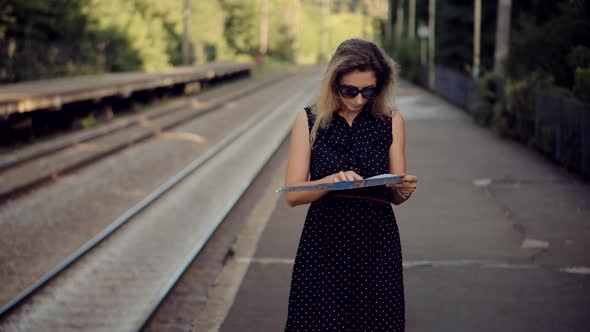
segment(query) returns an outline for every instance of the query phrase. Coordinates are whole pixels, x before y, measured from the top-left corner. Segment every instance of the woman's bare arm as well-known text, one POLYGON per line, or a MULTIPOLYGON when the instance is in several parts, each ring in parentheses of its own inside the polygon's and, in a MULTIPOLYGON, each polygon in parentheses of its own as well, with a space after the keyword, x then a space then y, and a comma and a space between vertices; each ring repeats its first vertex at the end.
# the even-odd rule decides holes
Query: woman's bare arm
MULTIPOLYGON (((311 149, 309 141, 309 132, 306 111, 297 112, 295 123, 291 135, 290 152, 289 152, 285 182, 285 186, 312 184, 326 182, 331 182, 328 177, 314 181, 308 181, 311 156, 311 149)), ((309 203, 319 199, 329 192, 329 190, 318 190, 315 191, 285 192, 285 199, 290 206, 294 206, 309 203)))
MULTIPOLYGON (((362 177, 352 170, 342 171, 329 175, 321 179, 312 181, 308 181, 309 177, 311 154, 311 150, 309 140, 309 132, 307 120, 307 116, 305 112, 298 112, 291 136, 291 143, 287 166, 285 182, 286 186, 300 185, 344 181, 362 180, 362 177)), ((329 190, 316 190, 312 191, 285 192, 285 199, 290 206, 310 203, 321 198, 329 192, 329 190)))
MULTIPOLYGON (((394 110, 392 116, 392 133, 393 141, 389 150, 390 172, 392 174, 405 174, 406 172, 405 134, 405 129, 403 117, 399 111, 394 110)), ((391 187, 391 200, 393 204, 398 205, 404 202, 408 198, 405 198, 399 194, 395 187, 391 187)))

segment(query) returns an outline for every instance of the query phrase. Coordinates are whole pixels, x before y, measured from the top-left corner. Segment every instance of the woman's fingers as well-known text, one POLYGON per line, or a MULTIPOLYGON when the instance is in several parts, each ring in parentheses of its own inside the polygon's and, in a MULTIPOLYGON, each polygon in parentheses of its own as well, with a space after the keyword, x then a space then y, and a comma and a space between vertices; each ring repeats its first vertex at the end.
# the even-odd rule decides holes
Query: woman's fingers
POLYGON ((353 179, 356 180, 363 180, 363 178, 358 174, 353 171, 350 171, 352 176, 353 176, 353 179))
POLYGON ((418 179, 417 178, 415 175, 405 175, 402 179, 403 182, 399 184, 407 187, 416 187, 418 179))
POLYGON ((342 176, 345 180, 346 181, 354 181, 355 179, 352 173, 355 173, 351 171, 345 171, 347 172, 341 171, 342 176))
POLYGON ((395 188, 399 193, 405 196, 411 195, 416 189, 417 187, 417 182, 418 180, 416 176, 412 175, 405 175, 402 179, 403 182, 399 183, 392 184, 386 185, 391 188, 395 188))
POLYGON ((339 179, 340 177, 341 181, 348 181, 346 174, 342 171, 341 171, 337 174, 339 174, 339 179))
MULTIPOLYGON (((360 175, 353 171, 347 171, 349 172, 345 172, 353 179, 350 181, 356 181, 363 180, 363 179, 360 175)), ((361 184, 360 182, 355 185, 356 188, 360 188, 361 184)))
POLYGON ((342 171, 338 173, 336 173, 334 174, 335 182, 344 181, 346 181, 346 177, 342 171))
POLYGON ((350 181, 363 180, 363 179, 360 175, 353 171, 348 171, 346 172, 345 172, 348 176, 350 180, 350 181))
POLYGON ((363 179, 360 175, 353 171, 349 171, 343 172, 345 171, 340 171, 339 173, 335 173, 333 177, 334 181, 334 182, 343 181, 350 181, 363 180, 363 179))
POLYGON ((404 182, 417 183, 417 177, 414 175, 405 175, 403 178, 403 180, 404 182))

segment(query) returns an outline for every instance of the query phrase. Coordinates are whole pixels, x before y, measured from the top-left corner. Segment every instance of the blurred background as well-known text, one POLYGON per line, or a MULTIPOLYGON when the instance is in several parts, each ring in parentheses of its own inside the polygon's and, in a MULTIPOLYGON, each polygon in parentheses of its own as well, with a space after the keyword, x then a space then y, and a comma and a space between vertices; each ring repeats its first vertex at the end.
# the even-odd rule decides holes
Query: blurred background
POLYGON ((340 1, 262 0, 162 1, 149 0, 129 1, 32 1, 4 1, 1 14, 0 35, 2 48, 1 79, 3 83, 68 75, 91 74, 116 71, 157 70, 179 65, 227 60, 251 61, 261 54, 270 61, 309 64, 324 60, 339 42, 349 37, 360 36, 377 40, 383 40, 382 32, 387 18, 387 1, 340 1))
POLYGON ((401 78, 394 96, 406 123, 408 173, 419 175, 419 187, 412 199, 394 209, 403 242, 407 331, 587 331, 590 324, 590 223, 590 0, 0 0, 0 331, 59 331, 82 330, 127 331, 280 331, 286 318, 290 277, 307 206, 290 208, 274 190, 283 184, 294 114, 310 104, 327 61, 341 41, 355 36, 376 42, 399 64, 401 78))
MULTIPOLYGON (((271 61, 309 64, 325 61, 340 41, 353 36, 371 39, 386 47, 402 65, 404 75, 416 82, 420 76, 420 31, 429 24, 429 0, 256 0, 166 1, 144 0, 127 1, 103 0, 64 1, 4 0, 0 8, 0 82, 7 83, 53 77, 110 72, 162 69, 183 64, 228 60, 251 60, 261 54, 271 61)), ((510 1, 436 0, 434 18, 436 22, 435 63, 462 72, 473 72, 474 26, 479 24, 479 70, 481 74, 495 70, 511 80, 542 79, 581 98, 587 95, 589 44, 588 2, 583 0, 543 1, 530 0, 510 1), (504 63, 499 66, 494 64, 496 44, 503 48, 504 63), (481 6, 477 17, 473 8, 478 2, 481 6)))
POLYGON ((570 167, 589 175, 580 159, 583 133, 570 123, 580 123, 581 103, 590 99, 590 6, 587 0, 541 1, 534 0, 512 1, 448 0, 443 1, 413 0, 266 0, 159 1, 151 0, 117 1, 113 0, 55 1, 25 0, 21 1, 3 1, 0 8, 0 82, 5 84, 40 79, 129 71, 158 71, 176 66, 233 60, 244 62, 254 61, 268 68, 275 68, 289 64, 307 65, 325 62, 339 43, 346 38, 361 37, 373 40, 386 49, 401 66, 401 75, 411 82, 428 87, 470 111, 478 123, 492 128, 501 135, 532 145, 570 167), (562 116, 568 119, 558 129, 555 119, 562 116))

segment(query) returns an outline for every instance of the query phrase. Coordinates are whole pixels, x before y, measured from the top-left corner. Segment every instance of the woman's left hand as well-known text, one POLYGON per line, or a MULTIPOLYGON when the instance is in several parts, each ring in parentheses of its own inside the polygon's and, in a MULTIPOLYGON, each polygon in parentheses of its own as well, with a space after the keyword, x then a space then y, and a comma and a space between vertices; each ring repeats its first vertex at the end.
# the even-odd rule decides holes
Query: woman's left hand
POLYGON ((386 185, 387 187, 396 188, 397 192, 406 199, 410 197, 417 187, 418 178, 414 175, 405 175, 402 179, 403 183, 392 184, 388 184, 386 185))

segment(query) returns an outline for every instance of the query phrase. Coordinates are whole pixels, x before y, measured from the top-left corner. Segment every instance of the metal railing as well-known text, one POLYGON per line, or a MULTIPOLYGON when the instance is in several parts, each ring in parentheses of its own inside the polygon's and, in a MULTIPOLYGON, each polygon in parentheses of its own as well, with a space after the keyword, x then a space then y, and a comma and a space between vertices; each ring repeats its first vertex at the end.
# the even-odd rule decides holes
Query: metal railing
POLYGON ((586 176, 590 176, 590 105, 574 100, 538 91, 535 94, 535 115, 534 120, 535 144, 537 148, 557 161, 586 176))
MULTIPOLYGON (((512 120, 513 137, 521 142, 535 147, 558 162, 579 173, 586 177, 590 177, 590 105, 576 100, 546 93, 541 91, 535 91, 528 95, 521 95, 521 103, 513 102, 515 107, 512 120)), ((434 91, 448 100, 468 111, 478 92, 479 88, 478 82, 469 75, 437 65, 435 71, 435 84, 434 91)), ((496 100, 500 101, 505 98, 505 88, 504 83, 499 83, 496 87, 496 100)), ((428 87, 428 66, 422 66, 422 85, 428 87)))
MULTIPOLYGON (((453 103, 467 109, 471 103, 473 101, 478 90, 478 83, 471 76, 437 65, 435 71, 435 91, 453 103)), ((428 87, 428 69, 425 65, 422 72, 423 74, 423 85, 428 87)))

